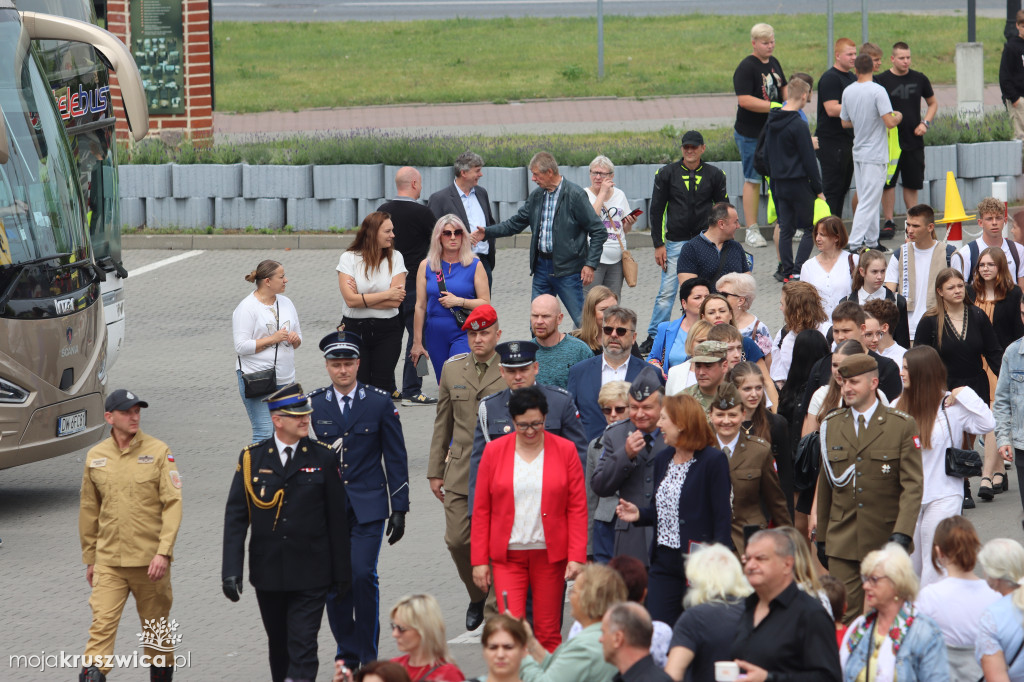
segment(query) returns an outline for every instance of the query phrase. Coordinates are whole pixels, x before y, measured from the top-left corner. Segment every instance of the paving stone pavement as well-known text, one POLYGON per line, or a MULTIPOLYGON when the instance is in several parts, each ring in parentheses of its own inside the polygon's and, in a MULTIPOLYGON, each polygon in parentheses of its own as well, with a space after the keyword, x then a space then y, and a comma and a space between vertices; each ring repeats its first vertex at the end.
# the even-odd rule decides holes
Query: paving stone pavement
MULTIPOLYGON (((296 355, 298 378, 307 390, 328 383, 316 342, 339 322, 340 310, 335 268, 339 252, 323 250, 268 251, 209 251, 127 279, 127 346, 110 373, 110 387, 130 387, 151 404, 143 413, 142 429, 171 445, 184 481, 184 517, 171 570, 175 597, 172 613, 183 639, 178 651, 189 654, 191 667, 179 670, 176 680, 268 680, 265 636, 251 586, 247 582, 240 602, 232 605, 220 592, 220 572, 223 507, 240 448, 249 442, 250 428, 237 392, 230 329, 231 310, 251 289, 243 278, 263 257, 281 260, 291 280, 286 293, 297 304, 305 342, 296 355)), ((0 597, 5 611, 0 636, 0 680, 76 680, 75 670, 13 671, 8 656, 82 652, 91 616, 77 533, 78 495, 84 452, 0 472, 0 597)), ((424 477, 434 410, 419 406, 399 408, 409 453, 411 509, 405 538, 392 548, 385 544, 380 558, 382 658, 398 655, 387 628, 389 607, 404 594, 433 592, 444 608, 448 639, 462 636, 466 596, 443 542, 443 510, 430 492, 424 477)), ((506 339, 527 338, 530 283, 525 248, 499 251, 494 298, 506 339)), ((998 535, 1020 538, 1016 491, 971 513, 986 539, 998 535)), ((657 283, 652 248, 634 250, 641 265, 639 286, 624 290, 623 303, 638 312, 641 330, 647 327, 657 283)), ((766 248, 753 250, 761 283, 754 312, 774 330, 782 323, 777 303, 780 287, 769 275, 774 259, 766 248)), ((118 654, 135 651, 139 625, 130 599, 117 637, 118 654)), ((453 654, 468 675, 485 673, 478 644, 453 644, 453 654)), ((334 645, 325 617, 319 638, 320 680, 329 680, 334 645)), ((126 251, 124 260, 129 271, 164 260, 179 251, 126 251)), ((131 669, 112 672, 110 680, 147 681, 146 671, 131 669)), ((427 377, 424 392, 436 396, 436 380, 427 377)))

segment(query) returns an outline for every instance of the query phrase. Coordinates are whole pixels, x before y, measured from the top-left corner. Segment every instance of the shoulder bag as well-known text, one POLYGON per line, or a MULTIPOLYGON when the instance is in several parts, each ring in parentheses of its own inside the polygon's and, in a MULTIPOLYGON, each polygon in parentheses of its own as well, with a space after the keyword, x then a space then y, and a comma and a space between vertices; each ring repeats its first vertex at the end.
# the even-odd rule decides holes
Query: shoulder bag
MULTIPOLYGON (((248 373, 242 373, 245 397, 253 399, 262 397, 272 393, 277 389, 276 370, 276 362, 279 344, 275 344, 274 365, 269 369, 248 373)), ((277 301, 275 313, 276 329, 280 330, 279 315, 279 301, 277 301)), ((240 355, 238 359, 239 367, 241 371, 240 355)))
POLYGON ((946 422, 951 444, 945 451, 945 472, 947 476, 964 478, 982 475, 982 460, 980 455, 977 451, 958 448, 953 446, 954 441, 952 436, 951 429, 945 407, 945 398, 942 399, 941 408, 946 422))
MULTIPOLYGON (((454 306, 448 310, 450 310, 455 318, 460 328, 464 325, 468 317, 467 311, 463 308, 459 306, 454 306)), ((436 273, 436 278, 439 290, 442 293, 446 293, 447 290, 443 273, 440 267, 436 273)))
POLYGON ((623 278, 629 287, 636 287, 638 279, 638 263, 626 246, 622 238, 622 234, 616 231, 616 237, 620 245, 622 252, 622 257, 621 261, 623 278))

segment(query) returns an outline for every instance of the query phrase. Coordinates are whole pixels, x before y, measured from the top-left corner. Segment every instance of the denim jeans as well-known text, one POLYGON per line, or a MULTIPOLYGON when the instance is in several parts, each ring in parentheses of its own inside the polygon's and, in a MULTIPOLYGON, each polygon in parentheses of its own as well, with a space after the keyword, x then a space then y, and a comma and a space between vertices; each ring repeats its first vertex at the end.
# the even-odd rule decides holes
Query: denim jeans
MULTIPOLYGON (((242 373, 240 369, 236 369, 239 391, 252 427, 252 442, 256 443, 273 436, 273 424, 267 407, 267 403, 263 402, 263 398, 245 398, 244 384, 242 378, 242 373)), ((285 384, 278 384, 277 389, 283 388, 285 384)))
POLYGON ((666 253, 666 269, 661 275, 660 287, 656 298, 648 331, 648 336, 655 337, 658 325, 663 322, 668 321, 671 317, 673 306, 678 296, 679 284, 676 270, 678 258, 682 247, 687 240, 681 241, 665 241, 666 253))
POLYGON ((553 276, 553 263, 551 259, 538 257, 533 278, 531 300, 543 294, 551 294, 556 296, 562 301, 576 328, 580 327, 582 318, 583 290, 579 272, 559 277, 553 276))

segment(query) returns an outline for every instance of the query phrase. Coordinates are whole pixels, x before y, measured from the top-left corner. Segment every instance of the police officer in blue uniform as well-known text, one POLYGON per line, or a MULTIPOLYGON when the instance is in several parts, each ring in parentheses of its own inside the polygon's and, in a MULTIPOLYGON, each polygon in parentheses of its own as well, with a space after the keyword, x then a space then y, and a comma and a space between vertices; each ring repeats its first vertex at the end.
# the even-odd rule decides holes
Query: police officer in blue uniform
POLYGON ((377 563, 385 531, 392 546, 404 536, 406 514, 409 509, 409 495, 407 454, 399 416, 388 393, 357 381, 361 343, 359 334, 341 331, 329 334, 320 341, 331 385, 311 392, 313 429, 319 439, 329 444, 340 458, 341 478, 347 494, 347 507, 351 544, 352 589, 345 593, 329 595, 327 606, 329 622, 338 646, 337 657, 353 670, 378 658, 379 626, 379 591, 377 563))
POLYGON ((272 682, 315 680, 318 668, 317 639, 329 590, 347 593, 350 577, 349 539, 346 494, 340 476, 336 452, 308 436, 312 405, 299 384, 290 384, 266 398, 274 428, 274 436, 245 448, 240 456, 226 505, 222 569, 223 593, 235 603, 241 595, 246 533, 251 525, 250 556, 250 583, 254 586, 268 641, 272 682))
POLYGON ((468 512, 472 516, 475 494, 476 476, 485 445, 494 439, 514 432, 515 426, 508 410, 508 403, 512 390, 537 385, 544 393, 548 402, 548 412, 545 419, 545 431, 572 440, 576 445, 584 469, 588 444, 576 406, 569 392, 559 387, 535 383, 539 367, 535 359, 539 345, 529 341, 512 341, 497 345, 495 349, 500 358, 500 372, 508 387, 481 400, 478 410, 478 415, 470 464, 470 474, 468 512))

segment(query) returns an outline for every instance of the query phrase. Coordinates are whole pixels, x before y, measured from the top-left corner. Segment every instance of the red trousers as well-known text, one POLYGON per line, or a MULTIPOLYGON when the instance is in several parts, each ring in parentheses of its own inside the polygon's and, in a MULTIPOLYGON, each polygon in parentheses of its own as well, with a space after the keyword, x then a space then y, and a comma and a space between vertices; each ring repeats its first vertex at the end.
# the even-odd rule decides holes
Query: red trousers
POLYGON ((562 616, 564 609, 566 560, 550 563, 546 549, 534 550, 509 550, 505 562, 493 562, 494 589, 498 604, 499 612, 504 612, 503 592, 508 591, 508 613, 517 618, 524 618, 528 591, 532 591, 533 630, 537 640, 547 651, 552 652, 562 642, 561 633, 562 616))

